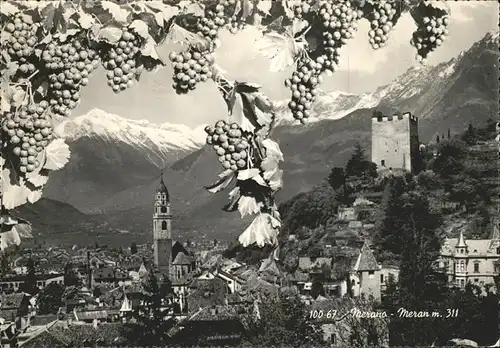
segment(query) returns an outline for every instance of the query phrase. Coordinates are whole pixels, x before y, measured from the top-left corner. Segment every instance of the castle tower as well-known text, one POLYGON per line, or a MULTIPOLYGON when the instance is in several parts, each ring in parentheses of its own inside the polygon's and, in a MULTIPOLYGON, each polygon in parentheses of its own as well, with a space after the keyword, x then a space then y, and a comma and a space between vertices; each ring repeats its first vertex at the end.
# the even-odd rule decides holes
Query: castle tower
POLYGON ((353 270, 355 271, 359 278, 359 295, 363 294, 367 296, 373 296, 376 300, 380 300, 381 296, 381 291, 380 268, 367 242, 365 241, 360 251, 353 270))
POLYGON ((455 280, 457 285, 463 288, 467 282, 468 254, 468 246, 463 235, 463 232, 460 232, 459 238, 455 247, 455 280))
POLYGON ((416 165, 418 161, 419 151, 418 126, 418 119, 409 112, 402 114, 391 116, 384 116, 380 113, 376 114, 372 117, 372 162, 376 164, 379 170, 388 169, 404 169, 411 172, 416 170, 416 165))
POLYGON ((160 273, 168 277, 170 271, 172 260, 172 246, 171 223, 171 217, 169 193, 163 179, 163 172, 162 172, 159 186, 155 193, 153 219, 154 258, 155 266, 160 273))

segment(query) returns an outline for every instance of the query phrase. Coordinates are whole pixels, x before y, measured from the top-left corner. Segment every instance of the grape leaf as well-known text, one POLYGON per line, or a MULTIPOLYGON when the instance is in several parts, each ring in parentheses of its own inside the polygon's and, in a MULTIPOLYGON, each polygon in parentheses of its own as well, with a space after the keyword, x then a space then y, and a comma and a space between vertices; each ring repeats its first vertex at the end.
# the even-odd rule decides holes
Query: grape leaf
POLYGON ((11 229, 6 231, 2 231, 0 234, 0 250, 4 250, 14 245, 19 245, 21 244, 21 240, 19 235, 17 231, 13 226, 11 229))
POLYGON ((113 2, 109 1, 102 1, 101 4, 102 8, 112 15, 113 19, 118 22, 124 23, 128 23, 128 18, 131 13, 125 8, 113 2))
POLYGON ((158 25, 163 28, 165 21, 163 13, 159 12, 155 14, 155 20, 157 24, 158 25))
POLYGON ((242 246, 246 247, 253 244, 257 244, 257 246, 262 247, 267 243, 272 244, 276 244, 277 240, 278 230, 280 223, 268 213, 260 213, 247 228, 239 237, 238 239, 242 246))
POLYGON ((283 187, 283 170, 278 170, 274 172, 273 173, 268 179, 267 179, 269 183, 269 187, 274 191, 277 191, 283 187))
POLYGON ((65 143, 63 139, 54 139, 46 148, 46 159, 45 163, 43 167, 44 169, 53 170, 58 170, 64 167, 69 160, 70 154, 69 146, 65 143))
POLYGON ((161 2, 152 2, 145 5, 150 8, 159 11, 155 14, 155 18, 157 21, 158 25, 162 26, 163 28, 164 22, 168 22, 171 18, 179 14, 179 8, 160 3, 161 2))
POLYGON ((294 64, 295 54, 296 51, 295 46, 295 40, 292 38, 288 38, 278 33, 268 33, 259 42, 258 40, 257 48, 259 52, 271 60, 270 71, 273 72, 283 71, 285 68, 294 64))
POLYGON ((241 14, 241 20, 246 20, 253 12, 253 3, 250 2, 250 0, 241 0, 242 13, 241 14))
POLYGON ((234 189, 230 191, 229 196, 229 202, 223 209, 224 211, 231 212, 235 211, 237 208, 239 199, 241 196, 241 192, 239 187, 235 187, 234 189))
POLYGON ((192 14, 196 16, 204 16, 205 12, 204 9, 200 3, 188 1, 184 7, 182 12, 186 14, 192 14))
POLYGON ((9 166, 4 166, 2 170, 1 175, 3 195, 3 204, 6 209, 9 210, 13 209, 26 203, 27 202, 27 198, 30 192, 24 184, 18 174, 9 166))
POLYGON ((156 44, 154 40, 150 35, 145 42, 144 46, 141 50, 141 55, 149 57, 155 60, 162 61, 163 64, 164 62, 160 58, 157 51, 156 46, 156 44))
POLYGON ((41 187, 47 183, 48 181, 48 172, 45 170, 43 170, 35 174, 32 174, 36 172, 28 173, 26 176, 27 181, 29 182, 36 187, 41 187))
POLYGON ((69 29, 62 34, 56 35, 54 35, 58 40, 59 41, 63 43, 64 42, 70 37, 74 36, 74 35, 79 33, 81 31, 78 29, 69 29))
POLYGON ((224 189, 231 183, 235 176, 235 172, 229 169, 219 174, 219 180, 213 184, 205 187, 208 191, 212 193, 216 193, 221 191, 224 189))
POLYGON ((27 199, 27 201, 30 203, 34 203, 38 201, 42 196, 42 189, 40 188, 41 189, 31 191, 30 189, 27 199))
POLYGON ((2 1, 2 3, 0 7, 0 13, 6 15, 6 16, 10 16, 20 11, 20 10, 18 7, 11 3, 6 1, 2 1))
POLYGON ((129 28, 131 29, 140 36, 145 39, 147 39, 150 37, 148 25, 143 21, 141 20, 135 20, 130 24, 129 28))
POLYGON ((294 18, 295 15, 294 10, 295 6, 300 6, 301 4, 301 0, 286 0, 282 2, 282 5, 285 13, 287 17, 291 19, 294 18))
POLYGON ((100 29, 98 35, 98 41, 105 41, 112 44, 117 43, 120 39, 122 35, 122 31, 120 28, 108 26, 100 29))
POLYGON ((270 15, 270 11, 272 7, 272 2, 270 1, 264 0, 260 0, 257 5, 257 9, 261 12, 267 16, 268 15, 270 15))
POLYGON ((241 196, 239 200, 238 201, 238 209, 240 213, 242 218, 246 216, 247 215, 252 215, 260 212, 260 206, 262 205, 261 203, 257 203, 256 199, 253 197, 245 196, 241 196))
POLYGON ((207 45, 207 40, 201 36, 191 32, 185 29, 174 23, 169 29, 169 33, 166 38, 172 43, 177 43, 183 45, 191 45, 200 44, 207 45))
POLYGON ((274 114, 270 113, 263 112, 260 108, 257 107, 256 102, 257 98, 261 98, 258 93, 240 93, 243 106, 243 112, 244 116, 248 119, 253 126, 259 129, 264 126, 270 126, 274 119, 274 114))
POLYGON ((32 238, 32 227, 30 223, 25 220, 21 219, 18 219, 18 222, 14 227, 16 231, 21 238, 32 238))
POLYGON ((228 101, 228 108, 231 107, 231 120, 239 124, 243 131, 250 132, 254 132, 256 125, 253 124, 247 116, 248 110, 245 109, 242 99, 241 95, 237 93, 233 93, 232 100, 228 101))
POLYGON ((84 29, 90 29, 95 23, 95 19, 90 15, 82 11, 81 10, 78 14, 77 23, 84 29))
POLYGON ((274 141, 268 138, 262 141, 263 146, 266 148, 266 157, 270 157, 275 158, 281 161, 284 159, 281 151, 278 144, 274 141))
POLYGON ((242 82, 236 82, 235 85, 235 89, 237 93, 252 93, 256 92, 263 87, 259 85, 254 83, 242 82))
POLYGON ((260 185, 266 187, 268 186, 260 174, 260 170, 255 168, 251 169, 248 169, 239 171, 237 179, 241 181, 250 180, 250 179, 254 181, 260 185))

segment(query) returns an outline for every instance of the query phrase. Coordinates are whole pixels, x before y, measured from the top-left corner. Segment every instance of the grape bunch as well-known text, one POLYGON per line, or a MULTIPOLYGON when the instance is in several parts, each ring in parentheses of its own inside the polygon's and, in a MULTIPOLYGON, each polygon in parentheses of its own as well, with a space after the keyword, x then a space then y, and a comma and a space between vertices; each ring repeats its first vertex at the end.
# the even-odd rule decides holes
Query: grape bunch
POLYGON ((206 140, 207 144, 212 145, 214 149, 219 157, 219 160, 225 169, 230 169, 235 171, 247 168, 249 156, 249 140, 239 125, 235 123, 228 124, 226 121, 222 120, 216 122, 215 127, 211 126, 206 126, 205 131, 208 135, 206 140))
POLYGON ((21 74, 26 75, 31 74, 36 70, 34 64, 30 63, 28 59, 34 52, 34 48, 37 43, 37 37, 36 37, 38 26, 35 25, 30 17, 17 12, 14 16, 11 22, 7 23, 4 28, 6 37, 5 41, 3 40, 4 49, 12 58, 20 63, 18 70, 21 74))
POLYGON ((412 37, 410 42, 417 50, 417 60, 423 62, 430 52, 434 51, 437 47, 441 45, 448 35, 448 30, 449 18, 447 13, 443 10, 422 4, 416 10, 419 14, 413 13, 412 14, 417 24, 417 28, 412 37))
POLYGON ((6 139, 6 142, 11 149, 13 154, 18 158, 19 169, 21 173, 29 173, 35 171, 41 164, 38 156, 46 147, 53 137, 53 129, 50 118, 48 114, 49 103, 45 100, 37 104, 32 104, 26 107, 19 109, 14 113, 6 113, 1 125, 2 137, 6 139))
POLYGON ((371 27, 368 33, 370 43, 373 49, 377 50, 378 49, 385 46, 388 40, 388 35, 397 22, 401 14, 400 10, 396 3, 392 3, 385 0, 375 1, 368 8, 366 15, 366 17, 370 22, 371 27))
POLYGON ((294 118, 304 124, 310 116, 310 111, 318 93, 317 87, 322 81, 322 77, 320 74, 322 70, 322 62, 324 63, 324 57, 318 57, 319 62, 309 58, 298 61, 297 70, 293 72, 292 77, 289 79, 285 80, 285 86, 291 89, 292 97, 288 105, 294 118))
POLYGON ((142 70, 142 66, 138 66, 137 61, 138 57, 140 54, 141 40, 135 33, 125 28, 120 39, 116 45, 110 48, 103 60, 103 65, 106 70, 106 74, 109 86, 117 93, 126 89, 133 85, 134 78, 140 74, 142 70))
POLYGON ((330 0, 321 3, 318 13, 323 28, 322 32, 323 40, 324 53, 316 59, 322 65, 324 71, 334 72, 339 64, 339 49, 351 38, 355 35, 358 27, 358 20, 361 18, 362 14, 356 7, 346 0, 340 0, 336 1, 330 0))
POLYGON ((204 51, 206 48, 201 45, 193 46, 187 51, 178 53, 173 51, 169 54, 169 58, 172 64, 174 70, 173 77, 173 87, 178 94, 186 93, 190 90, 195 90, 197 83, 206 81, 212 77, 212 66, 215 60, 214 54, 208 51, 204 51))
POLYGON ((86 86, 89 82, 88 77, 99 66, 99 57, 97 51, 89 47, 86 40, 79 37, 73 37, 68 43, 59 43, 51 42, 43 51, 41 57, 47 69, 52 72, 49 76, 49 100, 54 114, 61 116, 69 116, 71 110, 77 106, 80 99, 80 93, 82 86, 86 86))

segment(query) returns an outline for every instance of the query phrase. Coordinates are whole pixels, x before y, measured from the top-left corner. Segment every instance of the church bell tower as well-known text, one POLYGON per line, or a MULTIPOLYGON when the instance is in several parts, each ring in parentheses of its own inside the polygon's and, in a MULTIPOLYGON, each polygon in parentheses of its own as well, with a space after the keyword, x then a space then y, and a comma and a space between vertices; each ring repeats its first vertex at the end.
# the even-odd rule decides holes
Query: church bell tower
POLYGON ((165 276, 169 277, 172 259, 171 211, 169 193, 163 179, 163 172, 162 170, 159 187, 156 191, 154 201, 153 224, 154 254, 154 259, 155 265, 158 271, 165 276))

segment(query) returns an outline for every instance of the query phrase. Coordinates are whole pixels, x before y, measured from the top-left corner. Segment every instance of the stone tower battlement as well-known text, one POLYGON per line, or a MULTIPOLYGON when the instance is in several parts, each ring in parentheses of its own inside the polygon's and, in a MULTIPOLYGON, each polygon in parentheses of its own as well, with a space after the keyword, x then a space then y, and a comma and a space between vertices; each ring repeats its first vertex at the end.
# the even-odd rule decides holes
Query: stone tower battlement
POLYGON ((375 115, 371 117, 377 120, 377 122, 381 122, 397 120, 405 120, 409 119, 411 123, 412 122, 417 122, 418 124, 418 117, 411 114, 412 113, 406 112, 407 113, 399 114, 395 114, 391 116, 379 116, 375 115))
POLYGON ((390 169, 403 169, 410 172, 414 171, 415 156, 418 156, 419 152, 418 127, 418 118, 409 112, 397 114, 390 116, 380 114, 372 116, 372 162, 374 162, 379 170, 390 169))

